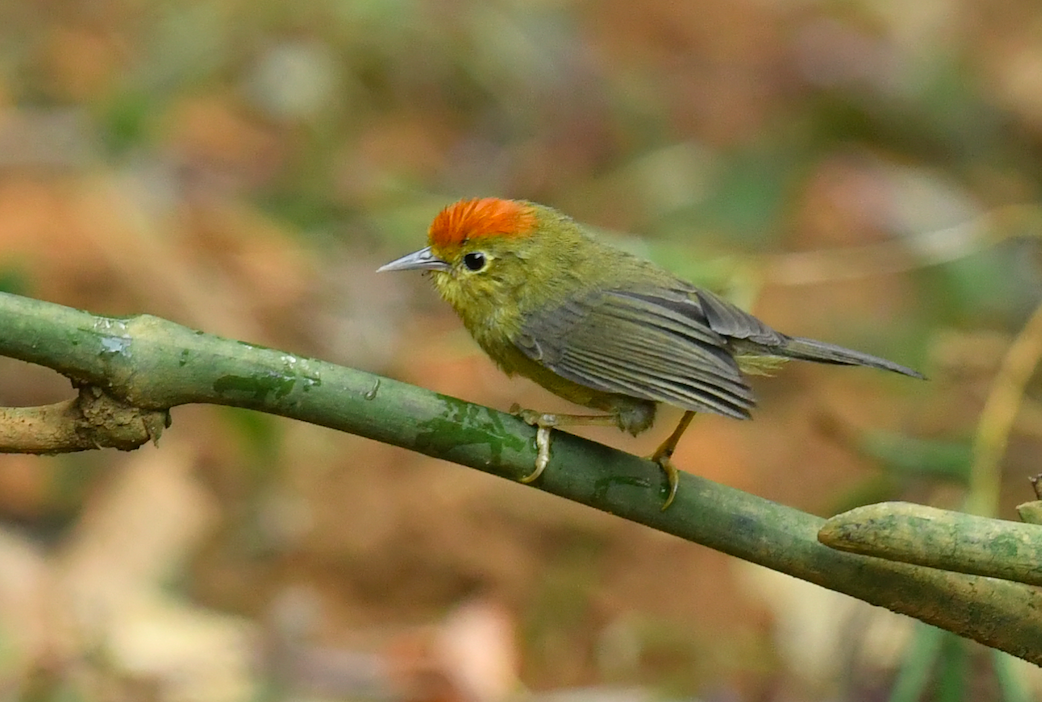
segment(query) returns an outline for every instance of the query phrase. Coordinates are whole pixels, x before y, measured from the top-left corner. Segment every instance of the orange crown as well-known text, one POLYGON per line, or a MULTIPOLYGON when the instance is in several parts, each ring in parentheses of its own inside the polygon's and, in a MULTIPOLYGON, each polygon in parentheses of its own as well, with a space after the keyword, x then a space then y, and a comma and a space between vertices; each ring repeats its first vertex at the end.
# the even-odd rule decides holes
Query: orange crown
POLYGON ((462 200, 446 207, 436 216, 429 229, 429 243, 436 249, 461 245, 466 241, 478 237, 492 235, 522 235, 530 232, 535 227, 535 215, 531 208, 524 203, 497 198, 462 200))

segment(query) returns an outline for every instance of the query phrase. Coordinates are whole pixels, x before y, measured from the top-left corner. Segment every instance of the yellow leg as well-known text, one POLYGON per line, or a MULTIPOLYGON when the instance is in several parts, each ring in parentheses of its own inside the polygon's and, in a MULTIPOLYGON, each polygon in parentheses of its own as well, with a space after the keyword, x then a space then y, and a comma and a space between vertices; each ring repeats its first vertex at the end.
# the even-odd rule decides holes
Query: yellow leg
POLYGON ((686 411, 677 426, 671 434, 659 447, 651 457, 652 461, 656 462, 666 474, 670 488, 670 492, 661 509, 665 511, 673 502, 678 488, 679 476, 678 470, 672 463, 671 458, 681 437, 689 426, 695 415, 695 411, 686 411))
POLYGON ((550 429, 565 426, 595 425, 604 426, 618 426, 618 419, 613 415, 581 415, 542 413, 533 410, 521 409, 516 405, 511 408, 511 412, 519 417, 529 425, 537 427, 536 443, 537 447, 537 456, 534 472, 520 479, 520 482, 527 484, 536 480, 547 466, 550 458, 550 429))

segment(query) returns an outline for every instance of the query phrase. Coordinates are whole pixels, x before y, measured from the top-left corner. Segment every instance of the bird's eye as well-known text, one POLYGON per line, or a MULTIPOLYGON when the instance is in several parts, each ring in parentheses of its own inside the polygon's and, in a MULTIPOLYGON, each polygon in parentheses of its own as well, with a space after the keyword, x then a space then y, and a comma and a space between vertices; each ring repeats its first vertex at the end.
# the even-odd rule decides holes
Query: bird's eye
POLYGON ((472 252, 464 255, 463 260, 464 265, 471 271, 478 272, 486 266, 487 260, 485 254, 478 252, 472 252))

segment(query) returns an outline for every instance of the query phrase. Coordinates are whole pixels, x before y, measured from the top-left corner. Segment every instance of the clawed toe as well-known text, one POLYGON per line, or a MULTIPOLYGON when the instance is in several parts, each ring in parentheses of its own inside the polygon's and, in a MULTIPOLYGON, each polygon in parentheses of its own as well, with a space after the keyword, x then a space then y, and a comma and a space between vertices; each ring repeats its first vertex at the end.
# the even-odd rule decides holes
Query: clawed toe
POLYGON ((534 472, 520 479, 522 483, 531 483, 539 477, 548 465, 550 458, 551 429, 563 426, 582 425, 619 425, 616 415, 596 415, 592 416, 546 413, 528 409, 523 409, 516 403, 510 407, 510 413, 516 416, 526 423, 537 428, 536 440, 537 454, 534 472))
POLYGON ((661 511, 665 511, 673 502, 678 491, 679 479, 679 472, 672 462, 670 456, 663 454, 651 456, 650 459, 659 465, 662 470, 666 475, 669 487, 669 492, 666 499, 661 507, 661 511))
POLYGON ((517 416, 523 421, 529 425, 541 428, 551 428, 557 426, 557 419, 555 415, 541 412, 535 410, 519 408, 516 404, 511 409, 511 413, 517 416))
POLYGON ((520 479, 521 483, 528 484, 533 482, 542 474, 549 462, 550 456, 550 427, 538 427, 536 438, 537 452, 537 458, 535 462, 535 470, 530 474, 520 479))

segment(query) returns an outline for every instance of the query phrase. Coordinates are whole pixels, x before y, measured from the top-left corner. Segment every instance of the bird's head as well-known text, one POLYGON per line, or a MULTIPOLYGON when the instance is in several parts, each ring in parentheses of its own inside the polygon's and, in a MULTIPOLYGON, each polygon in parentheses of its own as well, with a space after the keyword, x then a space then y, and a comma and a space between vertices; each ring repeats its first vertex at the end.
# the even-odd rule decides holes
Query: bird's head
POLYGON ((494 198, 484 198, 459 201, 445 208, 436 216, 429 229, 427 247, 384 265, 379 271, 420 270, 429 272, 438 291, 464 317, 493 314, 497 307, 508 304, 531 272, 525 262, 533 256, 534 248, 538 243, 537 231, 539 208, 531 203, 494 198))

